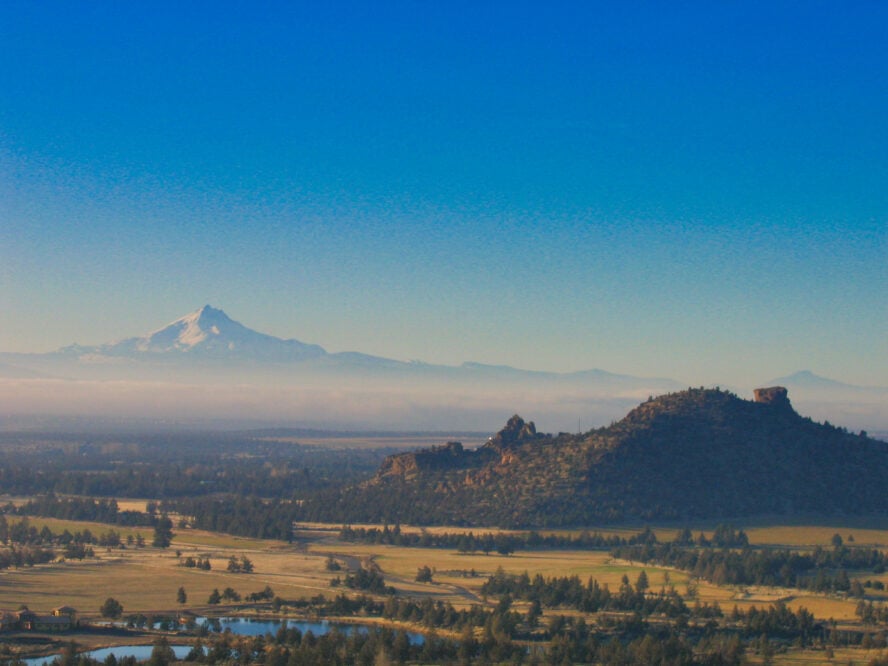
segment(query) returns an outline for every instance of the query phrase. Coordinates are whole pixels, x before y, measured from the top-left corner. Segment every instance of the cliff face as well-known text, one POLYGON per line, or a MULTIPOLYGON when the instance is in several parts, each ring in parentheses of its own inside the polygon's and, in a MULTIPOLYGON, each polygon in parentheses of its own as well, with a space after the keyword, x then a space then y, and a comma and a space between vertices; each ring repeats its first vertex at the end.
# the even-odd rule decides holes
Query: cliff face
POLYGON ((756 391, 756 401, 747 401, 725 391, 696 389, 661 396, 639 405, 617 424, 580 435, 542 435, 531 424, 514 415, 502 430, 476 451, 466 450, 458 443, 389 457, 371 482, 340 491, 334 500, 317 508, 317 518, 341 521, 365 520, 522 527, 596 525, 607 521, 706 518, 736 518, 755 514, 832 513, 888 513, 888 444, 805 418, 793 411, 785 388, 775 387, 756 391))
POLYGON ((788 407, 790 406, 787 389, 781 386, 760 388, 754 390, 754 401, 757 403, 768 404, 777 406, 788 407))
POLYGON ((464 450, 461 442, 452 441, 440 446, 418 451, 391 455, 386 458, 381 466, 376 478, 381 479, 390 476, 410 477, 423 472, 432 472, 455 469, 462 467, 469 463, 472 457, 472 453, 464 450))
POLYGON ((515 447, 530 440, 537 439, 539 436, 536 431, 534 422, 525 422, 521 417, 516 414, 510 418, 505 427, 494 436, 490 438, 484 446, 499 452, 515 447))
POLYGON ((476 451, 465 450, 460 442, 448 442, 444 445, 412 452, 391 455, 386 458, 376 476, 376 481, 391 477, 409 478, 421 473, 431 474, 451 470, 475 469, 498 460, 503 465, 515 459, 515 450, 525 443, 546 438, 537 433, 533 422, 525 422, 519 415, 514 415, 501 430, 476 451))

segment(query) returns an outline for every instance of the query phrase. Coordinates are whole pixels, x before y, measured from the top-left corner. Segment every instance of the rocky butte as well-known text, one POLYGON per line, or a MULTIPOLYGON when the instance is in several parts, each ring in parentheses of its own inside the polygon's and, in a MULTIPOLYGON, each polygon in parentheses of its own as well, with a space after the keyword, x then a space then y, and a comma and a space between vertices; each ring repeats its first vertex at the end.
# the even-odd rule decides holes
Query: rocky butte
POLYGON ((790 407, 788 395, 788 391, 785 387, 779 386, 765 388, 758 388, 754 390, 754 401, 758 403, 767 404, 778 406, 790 407))
POLYGON ((801 416, 792 407, 785 387, 757 388, 751 401, 718 389, 691 389, 648 399, 611 426, 577 434, 544 435, 517 415, 477 450, 464 449, 458 442, 389 457, 371 481, 340 490, 307 508, 316 519, 351 522, 363 521, 515 527, 589 526, 608 522, 739 518, 757 515, 815 515, 888 514, 888 443, 801 416))

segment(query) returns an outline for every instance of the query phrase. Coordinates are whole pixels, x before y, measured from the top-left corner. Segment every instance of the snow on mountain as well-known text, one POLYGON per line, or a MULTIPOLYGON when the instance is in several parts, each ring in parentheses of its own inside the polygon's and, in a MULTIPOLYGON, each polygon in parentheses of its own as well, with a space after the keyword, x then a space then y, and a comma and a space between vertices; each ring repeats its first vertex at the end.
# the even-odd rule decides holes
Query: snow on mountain
POLYGON ((134 357, 180 355, 184 354, 209 358, 239 358, 272 361, 304 360, 326 356, 326 351, 322 347, 292 339, 286 340, 255 331, 230 318, 224 311, 207 305, 145 336, 131 338, 93 348, 77 348, 76 353, 81 354, 87 351, 107 356, 120 357, 134 357))
MULTIPOLYGON (((496 423, 516 412, 533 413, 540 428, 562 430, 576 423, 606 423, 624 414, 642 399, 685 386, 669 379, 618 375, 599 369, 565 373, 526 370, 468 362, 455 366, 389 359, 353 351, 328 353, 320 346, 260 333, 232 320, 222 310, 205 306, 145 335, 96 346, 73 345, 45 354, 0 352, 0 401, 6 411, 72 414, 113 413, 116 408, 134 416, 232 416, 235 412, 248 417, 330 424, 383 424, 388 427, 420 426, 427 429, 433 423, 483 429, 482 423, 496 423)), ((789 386, 794 404, 812 417, 872 431, 885 430, 888 419, 888 387, 851 387, 805 371, 758 385, 789 386)))

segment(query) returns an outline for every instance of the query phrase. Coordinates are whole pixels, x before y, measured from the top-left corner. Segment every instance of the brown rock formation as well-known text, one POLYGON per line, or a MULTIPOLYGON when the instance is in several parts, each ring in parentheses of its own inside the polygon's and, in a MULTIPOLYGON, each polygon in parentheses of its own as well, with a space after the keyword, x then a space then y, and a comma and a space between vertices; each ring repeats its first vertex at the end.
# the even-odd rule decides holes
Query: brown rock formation
POLYGON ((383 463, 376 477, 393 475, 398 476, 410 476, 425 471, 449 469, 460 466, 466 453, 460 442, 452 441, 442 446, 438 446, 422 450, 388 456, 383 463))
POLYGON ((501 430, 485 444, 485 447, 493 449, 499 452, 523 442, 532 439, 536 439, 538 436, 533 422, 525 422, 521 417, 516 414, 510 418, 505 427, 501 430))
POLYGON ((789 406, 790 402, 788 398, 788 392, 785 387, 775 386, 776 387, 760 388, 754 390, 754 402, 759 403, 781 406, 789 406))

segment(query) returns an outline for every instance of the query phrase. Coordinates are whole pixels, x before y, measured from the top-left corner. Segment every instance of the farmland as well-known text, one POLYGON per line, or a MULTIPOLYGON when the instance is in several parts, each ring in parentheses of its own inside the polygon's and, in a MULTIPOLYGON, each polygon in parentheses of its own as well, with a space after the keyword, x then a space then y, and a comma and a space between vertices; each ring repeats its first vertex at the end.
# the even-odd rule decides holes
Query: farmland
MULTIPOLYGON (((250 539, 193 529, 177 529, 171 546, 165 549, 149 547, 97 548, 93 557, 9 569, 0 574, 0 608, 12 610, 24 605, 41 611, 67 604, 76 608, 83 619, 99 621, 99 608, 109 595, 121 603, 126 617, 135 614, 162 616, 187 611, 197 614, 273 613, 269 605, 238 602, 207 603, 214 590, 232 589, 242 598, 269 587, 275 592, 279 614, 301 614, 294 606, 323 594, 329 599, 343 591, 330 585, 342 573, 370 566, 379 571, 398 598, 429 599, 467 610, 474 605, 494 609, 499 599, 485 595, 481 587, 494 573, 540 575, 547 579, 576 576, 584 581, 591 578, 616 591, 626 579, 635 580, 644 571, 651 589, 674 588, 688 605, 718 605, 726 614, 735 607, 742 613, 780 602, 795 612, 804 606, 818 621, 841 630, 879 632, 879 627, 863 627, 856 612, 859 601, 845 593, 818 594, 775 587, 718 585, 694 578, 689 572, 617 559, 602 550, 520 550, 507 556, 444 549, 344 542, 338 536, 339 525, 299 525, 293 542, 250 539), (253 563, 252 573, 230 573, 225 566, 231 559, 245 557, 253 563), (210 571, 182 565, 189 557, 210 561, 210 571), (432 581, 417 582, 417 570, 428 566, 432 572, 432 581), (177 591, 182 587, 187 593, 187 603, 177 602, 177 591), (329 562, 336 561, 339 571, 330 570, 329 562)), ((838 529, 833 525, 775 525, 749 526, 746 531, 755 547, 827 548, 838 529)), ((824 649, 802 649, 778 642, 775 663, 823 663, 824 649)), ((34 518, 34 527, 100 534, 107 526, 97 523, 34 518)), ((850 533, 855 543, 883 548, 888 541, 888 530, 861 526, 850 533)), ((863 662, 879 654, 877 648, 831 646, 832 654, 863 662)), ((541 620, 542 624, 560 615, 584 617, 594 627, 597 614, 568 608, 545 608, 541 620)), ((670 539, 676 528, 664 525, 652 528, 660 541, 670 539)), ((622 527, 602 531, 610 535, 630 536, 637 528, 622 527)), ((884 591, 871 591, 866 597, 879 605, 888 599, 884 591)), ((514 609, 525 614, 531 604, 515 599, 514 609)), ((148 539, 150 530, 141 528, 132 531, 148 539)), ((759 656, 753 648, 747 655, 754 662, 759 656)), ((406 533, 416 528, 402 526, 406 533)), ((352 596, 358 591, 343 590, 352 596)))
MULTIPOLYGON (((697 436, 688 452, 723 471, 739 456, 750 462, 744 433, 759 428, 761 455, 811 455, 807 445, 881 449, 866 437, 802 420, 787 405, 749 404, 721 391, 697 390, 646 402, 621 424, 579 435, 543 436, 518 417, 475 451, 454 442, 413 453, 392 452, 398 443, 391 436, 361 448, 357 439, 304 443, 273 433, 216 436, 74 437, 47 441, 16 437, 0 443, 0 473, 7 493, 0 516, 0 604, 7 630, 0 634, 0 654, 11 656, 57 652, 73 637, 81 647, 162 640, 205 642, 209 651, 191 658, 217 664, 232 660, 285 663, 370 663, 387 660, 417 663, 656 663, 697 664, 869 662, 885 653, 888 622, 888 522, 881 513, 752 512, 781 503, 759 488, 751 495, 734 474, 732 490, 716 481, 670 482, 663 493, 653 487, 666 481, 648 473, 669 448, 689 445, 684 430, 710 431, 715 439, 697 436), (360 623, 363 638, 340 632, 307 637, 288 629, 239 643, 204 619, 234 616, 360 623), (75 607, 82 624, 76 634, 36 636, 20 608, 39 614, 64 606, 75 607), (603 520, 580 520, 589 505, 571 487, 603 501, 603 520), (764 434, 803 433, 780 449, 764 434), (624 460, 624 471, 602 472, 614 454, 624 460), (670 504, 645 504, 644 493, 655 492, 670 504), (719 492, 720 509, 703 502, 710 490, 719 492), (425 642, 411 645, 404 631, 425 635, 425 642), (330 510, 344 517, 321 522, 330 510), (735 515, 733 525, 717 516, 735 515), (615 480, 629 485, 616 493, 615 480)), ((823 479, 813 495, 802 487, 803 468, 793 468, 794 483, 785 490, 802 505, 818 502, 821 491, 842 495, 823 479)), ((859 483, 857 492, 875 507, 883 502, 875 484, 859 483)), ((764 459, 754 462, 769 475, 777 474, 764 459)))

